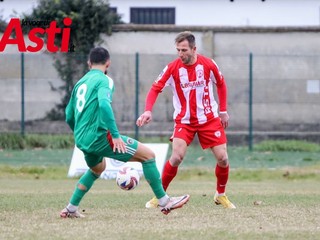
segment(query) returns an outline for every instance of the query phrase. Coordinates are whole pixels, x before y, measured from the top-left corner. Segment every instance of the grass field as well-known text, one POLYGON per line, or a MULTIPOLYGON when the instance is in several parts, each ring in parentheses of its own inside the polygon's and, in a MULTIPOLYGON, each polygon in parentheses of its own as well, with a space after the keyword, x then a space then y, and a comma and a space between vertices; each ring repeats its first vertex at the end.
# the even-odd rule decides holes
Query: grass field
POLYGON ((215 205, 212 200, 215 187, 215 179, 213 173, 214 162, 209 152, 191 147, 177 177, 168 190, 170 195, 191 194, 191 199, 186 206, 165 216, 157 209, 144 209, 144 203, 152 197, 151 190, 143 178, 139 186, 135 190, 128 192, 119 189, 113 180, 98 180, 81 204, 86 219, 59 219, 59 213, 68 201, 78 179, 68 179, 66 176, 73 150, 51 150, 45 149, 17 151, 7 150, 0 151, 0 239, 147 239, 247 239, 319 239, 320 233, 320 155, 318 151, 295 152, 249 151, 244 148, 229 148, 229 155, 232 165, 228 187, 228 195, 238 209, 227 210, 215 205))
POLYGON ((233 210, 226 210, 212 203, 212 194, 214 187, 213 181, 205 180, 177 180, 170 189, 169 193, 176 194, 190 193, 192 198, 184 208, 174 211, 165 217, 158 209, 144 209, 144 202, 152 196, 146 182, 142 180, 140 186, 131 192, 126 192, 119 189, 112 180, 101 180, 97 181, 91 192, 86 196, 81 205, 85 209, 86 219, 59 219, 59 212, 65 205, 77 180, 15 179, 1 179, 0 218, 0 239, 124 239, 256 239, 319 239, 320 233, 319 180, 283 180, 239 181, 231 180, 229 184, 229 196, 238 207, 233 210), (255 202, 261 204, 255 206, 255 202))
MULTIPOLYGON (((310 166, 320 164, 320 150, 316 151, 250 151, 245 147, 228 147, 228 153, 232 168, 276 168, 288 166, 293 167, 297 167, 310 166)), ((70 165, 73 149, 33 149, 29 150, 0 150, 0 165, 5 165, 19 167, 27 166, 50 167, 67 167, 70 165)), ((209 150, 202 150, 198 145, 191 145, 187 152, 182 166, 189 167, 203 166, 204 167, 213 167, 215 163, 212 154, 209 150)), ((169 147, 168 157, 172 151, 169 147)))

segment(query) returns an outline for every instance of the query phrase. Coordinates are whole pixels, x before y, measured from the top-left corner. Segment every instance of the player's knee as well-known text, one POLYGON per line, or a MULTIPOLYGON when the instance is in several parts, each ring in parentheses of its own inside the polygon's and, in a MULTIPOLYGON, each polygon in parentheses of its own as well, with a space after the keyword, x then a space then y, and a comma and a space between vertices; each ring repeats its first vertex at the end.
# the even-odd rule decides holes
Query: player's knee
POLYGON ((174 154, 176 153, 172 154, 171 159, 170 157, 170 161, 172 165, 173 166, 178 166, 182 163, 184 156, 181 154, 174 154))
POLYGON ((106 163, 104 159, 103 158, 102 162, 101 162, 95 166, 91 168, 91 172, 97 176, 98 177, 102 174, 106 167, 106 163))
POLYGON ((140 152, 136 153, 134 157, 133 156, 134 161, 144 162, 149 160, 151 159, 155 159, 155 154, 152 150, 148 148, 144 148, 143 151, 138 151, 140 152))
POLYGON ((144 160, 155 159, 155 154, 150 148, 146 148, 144 150, 144 155, 143 153, 144 157, 145 155, 144 160))
POLYGON ((106 168, 103 168, 99 169, 93 171, 92 169, 92 171, 96 176, 100 176, 103 172, 105 169, 106 168))
POLYGON ((220 158, 219 157, 217 163, 219 166, 224 168, 228 166, 229 164, 228 158, 224 156, 220 158))
POLYGON ((143 162, 151 159, 155 159, 155 154, 153 150, 152 150, 148 147, 140 143, 139 144, 138 149, 135 155, 134 154, 134 159, 138 161, 143 162))
POLYGON ((154 151, 153 152, 150 148, 150 153, 149 153, 151 157, 151 158, 155 158, 156 157, 154 151))

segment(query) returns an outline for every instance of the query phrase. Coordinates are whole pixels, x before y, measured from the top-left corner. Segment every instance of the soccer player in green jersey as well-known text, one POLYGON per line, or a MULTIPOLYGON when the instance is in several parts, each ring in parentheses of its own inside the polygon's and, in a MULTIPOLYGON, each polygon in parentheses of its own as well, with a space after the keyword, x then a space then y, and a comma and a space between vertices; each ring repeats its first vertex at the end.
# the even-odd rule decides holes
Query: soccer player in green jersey
POLYGON ((136 140, 126 136, 121 135, 118 130, 111 104, 114 90, 114 83, 112 79, 105 74, 110 64, 110 54, 105 48, 97 47, 90 51, 88 63, 90 69, 75 85, 69 102, 66 108, 66 121, 73 132, 76 146, 84 153, 85 160, 89 168, 79 180, 71 197, 69 203, 60 213, 61 218, 74 218, 85 217, 78 211, 78 207, 85 194, 89 191, 93 184, 99 177, 106 168, 106 163, 104 157, 112 158, 123 162, 132 161, 141 162, 145 179, 146 179, 159 201, 159 206, 162 213, 167 214, 172 210, 182 207, 189 199, 190 195, 185 195, 178 197, 169 197, 163 188, 159 172, 156 166, 154 152, 146 146, 136 140))

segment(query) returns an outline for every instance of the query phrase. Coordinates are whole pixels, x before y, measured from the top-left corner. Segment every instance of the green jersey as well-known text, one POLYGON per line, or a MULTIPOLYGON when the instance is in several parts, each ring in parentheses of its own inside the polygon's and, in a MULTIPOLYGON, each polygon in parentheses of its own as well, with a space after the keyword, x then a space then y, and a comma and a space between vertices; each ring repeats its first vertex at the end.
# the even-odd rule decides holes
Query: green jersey
POLYGON ((82 150, 89 150, 91 145, 95 142, 106 138, 107 131, 110 131, 111 137, 116 138, 121 137, 117 128, 113 111, 111 105, 114 88, 113 80, 105 75, 102 71, 95 69, 91 69, 88 73, 83 76, 75 85, 69 102, 66 108, 66 121, 74 133, 75 142, 78 148, 82 150))

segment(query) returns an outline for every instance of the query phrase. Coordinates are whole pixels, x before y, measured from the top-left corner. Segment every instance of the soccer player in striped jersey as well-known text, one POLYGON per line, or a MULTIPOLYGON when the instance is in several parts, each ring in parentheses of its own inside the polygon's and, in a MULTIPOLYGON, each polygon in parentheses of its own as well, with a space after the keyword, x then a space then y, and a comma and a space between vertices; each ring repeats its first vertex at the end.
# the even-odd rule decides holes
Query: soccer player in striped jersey
MULTIPOLYGON (((170 87, 173 93, 173 100, 174 112, 173 116, 175 124, 173 134, 170 139, 172 142, 172 154, 170 158, 166 163, 163 170, 162 179, 162 183, 165 191, 177 173, 178 169, 186 153, 187 148, 197 134, 202 148, 211 150, 216 160, 215 173, 217 179, 215 193, 213 198, 215 203, 229 209, 236 208, 234 204, 228 199, 225 192, 229 174, 229 163, 227 151, 227 138, 224 130, 228 125, 229 116, 227 112, 227 87, 223 76, 214 60, 199 54, 196 51, 195 36, 190 32, 186 31, 178 34, 175 41, 178 58, 167 65, 155 81, 152 86, 147 95, 145 103, 145 112, 137 119, 136 124, 140 127, 148 123, 152 120, 152 109, 159 94, 166 87, 170 87), (215 100, 214 94, 215 88, 217 93, 219 105, 215 100)), ((147 208, 152 208, 158 206, 158 200, 154 198, 145 204, 147 208)))
POLYGON ((76 218, 85 217, 77 210, 82 199, 102 173, 106 167, 104 156, 125 162, 130 161, 137 161, 142 163, 144 176, 151 187, 159 203, 160 209, 164 214, 168 214, 172 210, 182 207, 189 199, 189 195, 185 195, 178 197, 169 197, 164 190, 161 183, 160 174, 156 166, 154 152, 143 144, 134 139, 121 135, 118 130, 111 104, 114 90, 114 83, 112 79, 105 74, 110 64, 110 56, 108 51, 101 47, 96 47, 90 51, 88 63, 90 69, 75 85, 69 102, 66 108, 66 121, 73 132, 76 146, 84 153, 85 160, 89 168, 81 177, 78 182, 68 204, 60 213, 61 218, 76 218))

